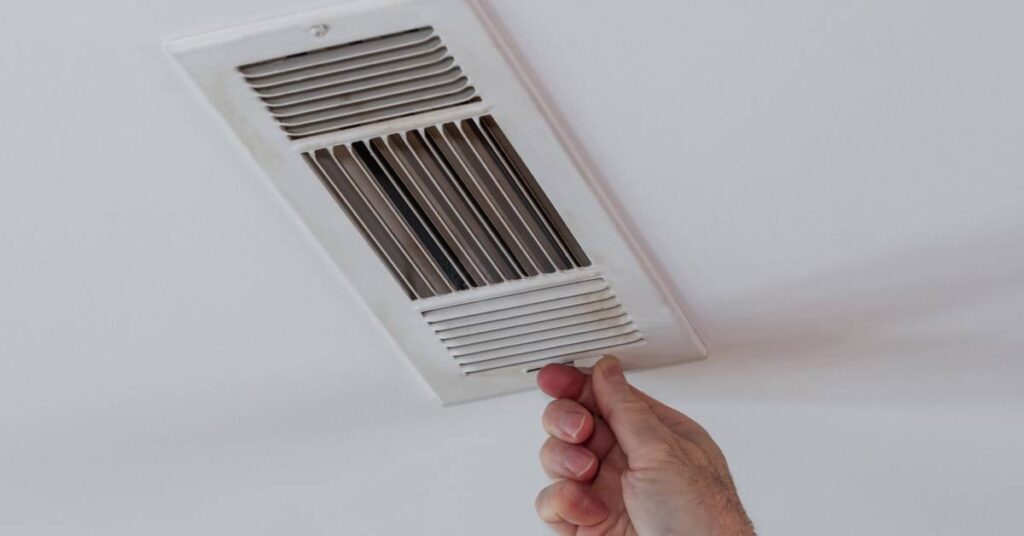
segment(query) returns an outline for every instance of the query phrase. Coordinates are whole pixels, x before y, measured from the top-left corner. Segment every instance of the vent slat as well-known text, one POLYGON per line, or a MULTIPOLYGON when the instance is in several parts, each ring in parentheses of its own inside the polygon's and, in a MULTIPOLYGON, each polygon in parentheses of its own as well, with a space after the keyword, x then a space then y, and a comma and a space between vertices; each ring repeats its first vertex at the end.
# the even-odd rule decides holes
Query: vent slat
POLYGON ((478 204, 485 204, 492 213, 496 227, 511 252, 515 255, 518 262, 528 276, 550 272, 554 270, 542 260, 531 246, 532 239, 527 228, 522 223, 522 215, 513 207, 496 179, 492 176, 480 157, 455 124, 450 123, 443 125, 442 130, 450 147, 464 165, 471 185, 469 189, 474 196, 478 204))
POLYGON ((553 308, 567 307, 600 301, 613 296, 612 292, 608 289, 585 293, 538 303, 502 309, 470 316, 435 322, 430 325, 433 329, 440 331, 483 324, 493 321, 527 316, 531 314, 553 308))
POLYGON ((390 107, 338 118, 311 125, 295 127, 284 127, 286 132, 294 138, 300 138, 333 131, 340 130, 387 119, 444 108, 472 101, 475 92, 471 87, 456 93, 420 100, 411 100, 405 103, 390 107))
POLYGON ((423 269, 433 286, 447 287, 448 291, 467 287, 466 282, 458 275, 458 271, 450 265, 451 260, 429 227, 425 225, 415 206, 411 204, 401 188, 396 183, 393 177, 363 142, 353 144, 354 153, 358 158, 353 159, 362 170, 375 179, 375 183, 392 212, 414 240, 415 247, 422 256, 413 256, 421 261, 427 259, 423 269))
POLYGON ((475 252, 474 262, 484 274, 489 283, 497 283, 502 281, 516 279, 518 276, 514 268, 508 261, 500 245, 493 240, 486 223, 468 202, 465 196, 454 182, 444 163, 440 162, 437 155, 419 132, 413 131, 406 135, 412 157, 423 171, 427 180, 421 182, 425 187, 432 190, 443 203, 434 203, 435 207, 443 213, 448 213, 462 225, 465 236, 470 238, 464 242, 466 248, 475 252))
POLYGON ((468 193, 473 203, 486 215, 486 219, 499 238, 500 242, 509 253, 509 257, 519 273, 528 276, 533 276, 539 273, 526 254, 515 235, 489 195, 482 188, 478 178, 452 143, 451 137, 447 132, 443 134, 437 127, 428 127, 424 132, 440 151, 450 166, 461 185, 468 193))
POLYGON ((340 61, 365 55, 407 46, 428 40, 432 37, 434 31, 430 28, 421 28, 415 30, 389 35, 317 50, 244 66, 239 70, 248 78, 260 77, 308 68, 340 61))
POLYGON ((457 340, 469 339, 473 337, 500 337, 504 333, 512 332, 513 328, 529 329, 547 325, 554 321, 597 314, 602 314, 617 311, 619 307, 614 297, 610 295, 604 298, 594 300, 581 304, 561 307, 521 316, 501 319, 489 322, 437 331, 438 336, 447 344, 457 344, 457 340))
POLYGON ((587 280, 571 282, 509 295, 490 298, 485 301, 472 302, 449 306, 443 308, 425 311, 423 315, 429 324, 438 324, 446 321, 462 319, 472 320, 476 315, 497 313, 509 309, 514 309, 528 305, 549 302, 553 300, 589 294, 608 289, 607 283, 602 278, 595 278, 587 280))
POLYGON ((475 89, 430 27, 353 42, 239 67, 239 71, 290 139, 298 139, 478 101, 475 89))
POLYGON ((423 92, 432 88, 439 88, 462 81, 454 87, 453 91, 465 87, 466 81, 457 67, 446 72, 391 84, 387 84, 372 88, 286 106, 270 107, 270 112, 284 124, 290 124, 292 119, 313 112, 327 113, 329 117, 337 117, 336 109, 344 107, 347 114, 361 112, 355 105, 375 100, 379 108, 394 105, 383 98, 416 92, 420 92, 419 97, 430 96, 423 92))
POLYGON ((530 354, 537 354, 542 352, 597 340, 629 335, 637 333, 635 326, 628 322, 616 327, 601 329, 591 332, 584 332, 557 338, 537 340, 512 346, 504 347, 498 349, 479 352, 464 356, 453 356, 459 364, 473 364, 510 358, 530 354))
POLYGON ((582 357, 586 353, 641 342, 643 337, 604 279, 598 275, 579 274, 577 278, 552 285, 540 286, 467 302, 440 306, 420 311, 424 319, 442 342, 464 375, 521 366, 524 372, 570 356, 582 357))
MULTIPOLYGON (((392 156, 388 147, 379 138, 372 140, 370 150, 364 151, 372 156, 374 165, 385 173, 399 197, 392 200, 393 204, 409 207, 407 211, 416 219, 415 223, 422 240, 427 246, 435 263, 452 290, 468 288, 472 281, 466 274, 446 246, 450 241, 441 236, 436 224, 444 222, 430 220, 429 216, 423 215, 409 199, 413 194, 409 189, 414 187, 404 169, 392 156), (429 219, 431 224, 426 223, 429 219)), ((362 144, 356 145, 361 148, 366 146, 362 144)))
POLYGON ((622 317, 626 314, 616 304, 608 308, 563 316, 557 315, 546 321, 539 321, 524 323, 509 323, 506 327, 447 339, 441 336, 442 341, 449 349, 454 349, 485 342, 495 341, 522 335, 542 334, 553 330, 610 319, 622 317))
POLYGON ((351 179, 387 233, 389 233, 400 246, 402 255, 408 260, 412 268, 427 285, 427 290, 416 292, 421 297, 443 293, 451 286, 438 275, 439 270, 429 257, 424 247, 401 214, 389 201, 387 195, 360 160, 354 156, 346 147, 340 146, 333 149, 332 154, 345 172, 351 179))
POLYGON ((467 157, 471 157, 477 163, 476 168, 483 182, 511 224, 522 247, 529 256, 531 262, 541 273, 550 273, 555 271, 557 267, 549 249, 545 249, 545 243, 542 239, 543 233, 538 218, 516 193, 514 186, 514 178, 505 175, 483 142, 475 136, 475 124, 469 120, 464 120, 459 131, 466 143, 467 157))
POLYGON ((500 170, 520 204, 526 204, 520 209, 525 213, 530 213, 531 218, 527 220, 531 226, 535 228, 535 235, 539 237, 538 242, 545 250, 545 254, 552 263, 560 270, 568 269, 573 266, 572 255, 564 244, 559 238, 555 229, 523 183, 523 180, 501 153, 491 136, 482 131, 476 123, 467 120, 463 122, 463 127, 473 133, 474 142, 482 145, 482 151, 489 153, 492 162, 500 163, 500 170))
POLYGON ((329 86, 354 82, 388 73, 436 63, 445 59, 454 60, 447 56, 449 50, 441 45, 440 40, 436 38, 421 45, 395 50, 311 69, 253 80, 246 80, 260 96, 266 98, 282 96, 329 86))
POLYGON ((283 107, 342 95, 353 92, 387 85, 398 82, 410 81, 456 69, 453 58, 444 58, 437 61, 433 61, 423 64, 415 64, 410 68, 391 69, 394 65, 377 66, 372 69, 379 71, 383 69, 383 73, 358 78, 346 77, 340 81, 318 79, 291 86, 295 89, 286 93, 279 93, 273 96, 264 95, 263 100, 271 110, 283 107))
POLYGON ((386 108, 392 108, 403 104, 412 103, 432 98, 447 96, 460 92, 466 87, 468 80, 464 77, 460 77, 455 80, 450 80, 436 84, 428 84, 421 86, 414 86, 412 90, 406 89, 398 94, 391 94, 384 90, 372 90, 368 92, 383 92, 387 96, 365 98, 357 100, 350 104, 346 103, 335 105, 329 109, 294 115, 281 115, 274 113, 281 124, 287 128, 305 126, 331 120, 338 119, 386 108))
POLYGON ((379 256, 384 259, 394 275, 403 283, 407 293, 414 298, 432 295, 430 288, 403 251, 394 234, 389 231, 385 223, 371 207, 366 198, 328 150, 321 150, 312 155, 306 155, 308 161, 335 196, 336 199, 343 207, 375 248, 379 256))
POLYGON ((555 232, 554 235, 562 242, 563 246, 571 253, 576 266, 590 266, 590 260, 572 234, 555 208, 513 146, 492 116, 485 116, 480 119, 480 125, 484 131, 500 150, 502 155, 515 171, 516 176, 546 217, 555 232))
POLYGON ((462 358, 492 355, 491 352, 499 352, 495 355, 502 356, 501 351, 531 351, 525 347, 528 343, 541 343, 556 339, 562 341, 569 336, 582 336, 599 331, 603 332, 629 325, 631 322, 624 312, 611 318, 585 321, 516 336, 510 336, 485 342, 449 348, 451 354, 462 362, 462 358))
POLYGON ((501 271, 506 280, 520 279, 523 273, 488 219, 467 191, 455 168, 455 164, 445 156, 435 139, 428 138, 427 132, 415 132, 415 137, 421 139, 429 151, 432 158, 443 172, 443 177, 440 182, 448 182, 454 190, 462 205, 466 207, 474 220, 478 222, 481 233, 477 235, 486 246, 486 252, 496 268, 501 271))
MULTIPOLYGON (((317 173, 342 185, 329 184, 345 210, 413 298, 421 298, 563 270, 582 268, 558 245, 573 239, 554 235, 555 228, 546 222, 551 216, 527 199, 519 169, 508 164, 513 161, 487 144, 480 118, 438 125, 313 151, 305 154, 317 173), (338 165, 324 162, 324 154, 338 165)), ((546 308, 575 306, 611 297, 603 280, 592 278, 574 286, 555 285, 512 298, 494 300, 485 307, 468 303, 425 314, 440 332, 540 312, 546 308)))
POLYGON ((472 253, 472 244, 467 243, 461 226, 452 216, 451 212, 438 209, 439 203, 433 192, 423 179, 423 172, 417 163, 408 159, 411 152, 398 135, 392 135, 387 142, 378 138, 371 141, 373 147, 380 153, 418 205, 424 209, 424 214, 441 237, 442 243, 451 246, 452 254, 457 257, 459 262, 452 264, 457 267, 461 264, 466 273, 461 274, 471 286, 476 286, 487 280, 488 275, 479 265, 480 259, 472 253), (398 148, 396 152, 392 145, 398 148))
POLYGON ((469 375, 514 367, 530 366, 522 371, 525 372, 535 369, 537 363, 545 362, 549 363, 558 361, 567 356, 575 356, 583 354, 592 354, 599 351, 621 347, 645 341, 643 337, 638 331, 630 334, 615 336, 604 339, 597 339, 573 345, 552 349, 534 354, 528 355, 526 359, 516 358, 510 358, 481 363, 462 365, 463 374, 469 375))

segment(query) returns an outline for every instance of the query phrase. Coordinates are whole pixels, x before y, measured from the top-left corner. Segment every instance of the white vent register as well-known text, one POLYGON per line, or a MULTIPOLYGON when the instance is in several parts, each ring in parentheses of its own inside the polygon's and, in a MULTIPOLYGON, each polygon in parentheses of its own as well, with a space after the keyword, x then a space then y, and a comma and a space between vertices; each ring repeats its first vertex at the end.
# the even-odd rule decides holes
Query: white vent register
POLYGON ((356 0, 335 7, 174 41, 167 47, 243 143, 357 291, 366 305, 443 403, 464 401, 530 387, 534 372, 548 363, 578 363, 611 352, 629 369, 703 358, 703 346, 635 241, 626 232, 600 189, 486 14, 473 0, 356 0))

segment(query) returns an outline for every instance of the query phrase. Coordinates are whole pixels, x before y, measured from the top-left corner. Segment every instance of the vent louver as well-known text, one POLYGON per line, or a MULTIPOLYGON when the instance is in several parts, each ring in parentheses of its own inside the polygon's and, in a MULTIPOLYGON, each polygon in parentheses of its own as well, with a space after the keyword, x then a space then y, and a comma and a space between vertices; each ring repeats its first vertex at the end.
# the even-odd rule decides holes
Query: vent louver
POLYGON ((485 116, 313 151, 304 156, 412 298, 424 298, 454 291, 586 266, 590 262, 493 118, 485 116))
POLYGON ((241 66, 240 71, 290 138, 297 139, 361 125, 462 104, 476 99, 474 89, 431 28, 427 27, 241 66))
POLYGON ((470 375, 515 367, 530 371, 531 364, 586 352, 622 346, 642 341, 643 337, 619 303, 606 281, 598 276, 570 282, 538 287, 486 299, 425 310, 422 314, 465 374, 470 375))

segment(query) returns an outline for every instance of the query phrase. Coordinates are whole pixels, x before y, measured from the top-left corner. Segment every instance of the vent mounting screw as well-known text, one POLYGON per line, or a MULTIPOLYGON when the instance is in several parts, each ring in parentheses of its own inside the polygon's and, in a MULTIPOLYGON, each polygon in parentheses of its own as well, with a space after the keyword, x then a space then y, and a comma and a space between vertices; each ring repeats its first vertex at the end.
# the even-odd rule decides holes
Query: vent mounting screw
POLYGON ((324 24, 319 24, 312 26, 308 29, 308 33, 312 36, 318 38, 322 37, 326 35, 330 29, 328 25, 324 24))

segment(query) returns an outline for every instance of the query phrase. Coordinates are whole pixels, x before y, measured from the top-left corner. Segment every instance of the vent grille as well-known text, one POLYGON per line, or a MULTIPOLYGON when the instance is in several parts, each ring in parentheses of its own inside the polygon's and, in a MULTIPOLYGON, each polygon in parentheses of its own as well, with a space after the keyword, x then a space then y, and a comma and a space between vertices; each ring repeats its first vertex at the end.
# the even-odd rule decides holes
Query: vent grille
POLYGON ((412 299, 424 298, 470 288, 586 266, 591 263, 492 117, 485 116, 308 152, 303 155, 412 299))
POLYGON ((427 27, 302 53, 243 66, 239 70, 290 138, 297 139, 365 124, 453 106, 477 100, 475 90, 431 28, 427 27))
POLYGON ((347 3, 172 41, 166 47, 252 156, 365 306, 444 404, 469 401, 532 386, 531 373, 552 362, 582 366, 608 352, 616 353, 625 368, 654 366, 704 357, 704 347, 629 232, 579 159, 579 149, 520 70, 504 39, 474 2, 461 0, 398 0, 347 3))
POLYGON ((642 341, 643 337, 632 322, 603 278, 595 277, 492 298, 423 311, 423 316, 466 375, 519 367, 528 372, 538 368, 538 362, 563 360, 569 356, 608 349, 642 341))

